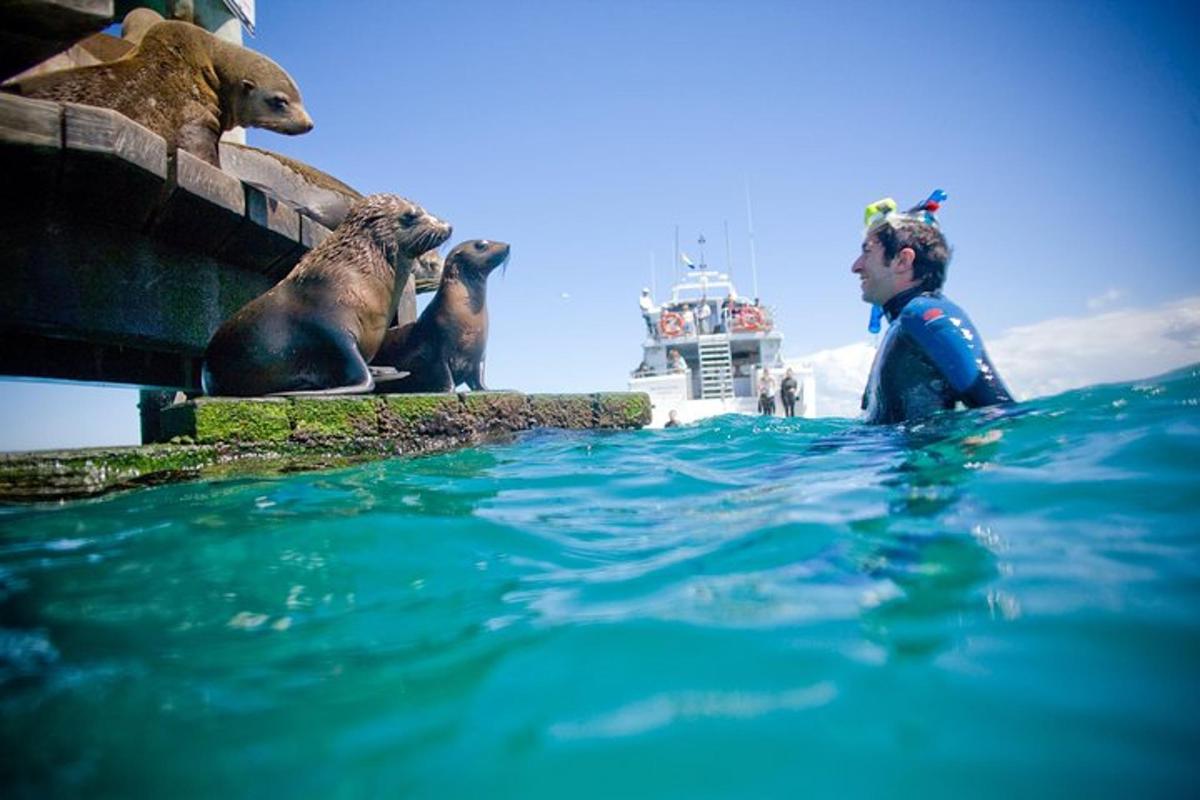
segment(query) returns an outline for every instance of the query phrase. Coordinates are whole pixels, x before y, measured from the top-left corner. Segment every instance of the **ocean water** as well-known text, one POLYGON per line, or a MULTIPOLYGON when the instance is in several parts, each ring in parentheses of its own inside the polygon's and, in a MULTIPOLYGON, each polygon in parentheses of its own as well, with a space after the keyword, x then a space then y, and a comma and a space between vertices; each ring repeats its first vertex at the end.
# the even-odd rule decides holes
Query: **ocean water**
POLYGON ((930 797, 1197 796, 1200 746, 1200 365, 1153 380, 1075 391, 1008 410, 953 413, 907 428, 868 428, 851 421, 721 418, 681 430, 611 433, 539 432, 509 444, 325 473, 175 485, 62 505, 0 508, 0 795, 15 797, 930 797))

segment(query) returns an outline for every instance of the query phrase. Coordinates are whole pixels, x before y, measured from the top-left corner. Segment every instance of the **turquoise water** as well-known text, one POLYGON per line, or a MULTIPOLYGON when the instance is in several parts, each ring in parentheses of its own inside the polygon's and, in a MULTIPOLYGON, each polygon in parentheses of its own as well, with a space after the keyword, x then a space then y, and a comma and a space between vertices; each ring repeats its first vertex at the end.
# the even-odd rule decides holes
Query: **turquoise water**
POLYGON ((318 474, 170 486, 53 507, 0 509, 0 772, 4 797, 390 797, 1195 796, 1200 768, 1200 366, 1154 380, 1088 389, 1029 403, 1006 415, 958 412, 912 428, 867 428, 845 420, 772 420, 726 417, 681 430, 602 434, 543 431, 512 444, 318 474))

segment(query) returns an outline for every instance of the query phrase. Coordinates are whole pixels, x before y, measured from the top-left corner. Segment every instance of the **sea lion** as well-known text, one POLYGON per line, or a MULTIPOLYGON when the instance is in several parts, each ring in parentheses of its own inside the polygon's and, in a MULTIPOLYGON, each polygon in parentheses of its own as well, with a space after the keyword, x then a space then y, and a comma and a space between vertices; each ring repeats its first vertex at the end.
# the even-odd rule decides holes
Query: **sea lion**
POLYGON ((483 364, 487 335, 486 282, 490 273, 507 259, 511 248, 506 243, 482 240, 460 243, 445 258, 440 285, 435 296, 416 322, 389 329, 372 364, 392 367, 409 374, 387 390, 401 392, 449 392, 460 383, 466 383, 472 390, 484 390, 483 364))
POLYGON ((172 148, 178 147, 219 168, 218 140, 223 132, 235 127, 258 127, 290 135, 305 133, 313 128, 313 121, 304 107, 297 86, 283 69, 262 54, 219 39, 205 30, 186 22, 164 21, 151 26, 134 52, 114 62, 49 73, 6 84, 5 89, 30 97, 111 108, 162 136, 172 148))
POLYGON ((136 45, 142 41, 149 30, 155 25, 163 21, 165 17, 150 8, 140 7, 132 10, 123 18, 121 30, 121 38, 136 45))
POLYGON ((438 250, 431 250, 421 256, 414 265, 413 274, 416 293, 423 293, 437 290, 440 285, 444 262, 443 258, 438 250))
POLYGON ((387 326, 395 314, 399 296, 411 272, 414 259, 445 241, 452 227, 415 204, 396 195, 378 194, 357 201, 339 227, 305 256, 280 283, 239 310, 215 332, 206 350, 201 382, 206 395, 253 396, 273 394, 341 394, 371 391, 375 384, 367 365, 382 343, 387 326))

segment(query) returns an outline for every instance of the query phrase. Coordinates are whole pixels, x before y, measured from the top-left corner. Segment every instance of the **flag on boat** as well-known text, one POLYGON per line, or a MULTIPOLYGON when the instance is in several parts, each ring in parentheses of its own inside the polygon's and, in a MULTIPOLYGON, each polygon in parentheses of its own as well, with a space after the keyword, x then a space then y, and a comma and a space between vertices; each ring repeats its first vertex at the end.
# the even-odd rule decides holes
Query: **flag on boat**
POLYGON ((687 254, 681 251, 680 256, 681 261, 690 269, 694 269, 695 265, 693 261, 687 256, 687 254))

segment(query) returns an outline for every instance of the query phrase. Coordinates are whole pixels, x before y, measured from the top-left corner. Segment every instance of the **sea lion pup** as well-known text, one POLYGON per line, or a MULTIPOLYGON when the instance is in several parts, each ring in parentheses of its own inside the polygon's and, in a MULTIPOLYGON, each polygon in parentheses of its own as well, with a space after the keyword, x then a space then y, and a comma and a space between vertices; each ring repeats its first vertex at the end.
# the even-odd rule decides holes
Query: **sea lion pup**
POLYGON ((407 200, 394 195, 382 194, 367 196, 353 206, 341 226, 304 257, 280 283, 239 310, 215 332, 206 350, 201 382, 206 395, 255 396, 274 394, 345 394, 371 391, 375 384, 367 365, 379 348, 416 257, 446 241, 452 227, 407 200))
POLYGON ((372 364, 392 367, 410 374, 387 389, 398 392, 449 392, 460 383, 466 383, 472 390, 484 390, 483 364, 487 335, 486 282, 490 273, 507 259, 511 248, 506 243, 482 240, 460 243, 445 257, 440 285, 435 296, 416 322, 389 329, 372 364))
POLYGON ((135 51, 117 61, 40 75, 5 85, 5 89, 30 97, 111 108, 162 136, 172 148, 178 147, 219 168, 218 140, 223 132, 237 126, 258 127, 289 135, 305 133, 314 127, 294 82, 282 68, 261 54, 220 39, 193 24, 165 20, 150 27, 135 51))

